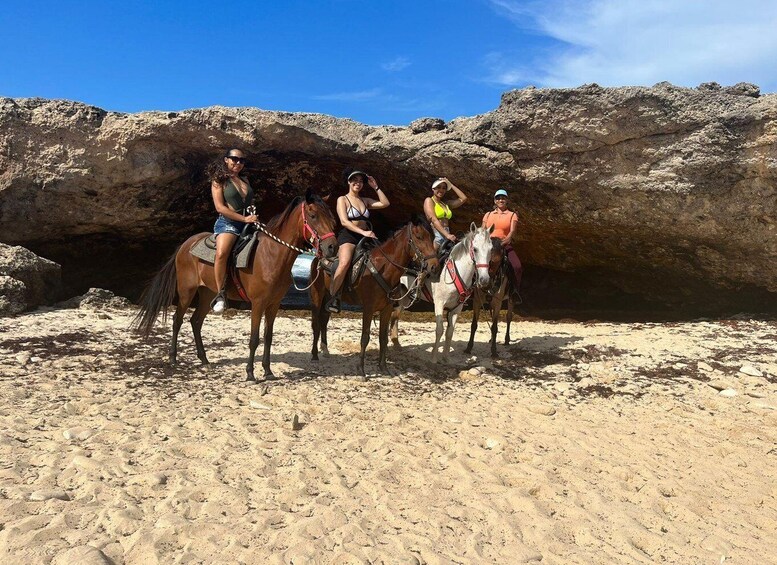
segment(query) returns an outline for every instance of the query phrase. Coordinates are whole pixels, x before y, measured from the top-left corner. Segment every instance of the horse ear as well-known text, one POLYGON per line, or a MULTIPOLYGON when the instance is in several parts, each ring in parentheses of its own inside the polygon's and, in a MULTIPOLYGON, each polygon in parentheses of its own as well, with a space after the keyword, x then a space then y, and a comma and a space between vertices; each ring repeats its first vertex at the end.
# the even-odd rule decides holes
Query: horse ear
POLYGON ((470 231, 473 232, 475 232, 477 229, 476 224, 473 222, 472 222, 470 227, 470 231))
POLYGON ((313 189, 309 187, 306 191, 305 195, 305 199, 307 203, 311 203, 313 199, 314 194, 313 189))
POLYGON ((489 228, 488 232, 489 234, 489 235, 493 233, 495 227, 496 226, 492 224, 489 228))

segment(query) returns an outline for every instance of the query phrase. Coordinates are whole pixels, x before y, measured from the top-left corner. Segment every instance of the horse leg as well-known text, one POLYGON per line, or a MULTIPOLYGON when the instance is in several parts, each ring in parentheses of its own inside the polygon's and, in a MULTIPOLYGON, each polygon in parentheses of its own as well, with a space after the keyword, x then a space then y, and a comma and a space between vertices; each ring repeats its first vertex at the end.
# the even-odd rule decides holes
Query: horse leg
MULTIPOLYGON (((246 370, 248 381, 256 381, 254 374, 254 368, 255 352, 259 342, 259 330, 261 321, 264 311, 264 304, 258 301, 257 301, 252 304, 251 321, 251 330, 249 344, 249 355, 246 370)), ((265 326, 265 332, 267 327, 267 320, 265 326)), ((265 342, 265 348, 268 346, 265 342)))
POLYGON ((403 308, 402 304, 398 303, 397 305, 392 308, 390 319, 390 324, 389 333, 392 343, 395 348, 401 349, 401 345, 398 339, 398 324, 403 308))
POLYGON ((366 351, 370 338, 370 328, 373 312, 369 311, 366 306, 363 311, 361 342, 361 349, 359 363, 359 372, 362 377, 366 377, 365 367, 364 369, 366 351))
POLYGON ((513 311, 514 303, 511 293, 508 297, 508 303, 506 313, 506 331, 504 344, 509 346, 510 340, 510 328, 513 317, 513 311))
POLYGON ((179 302, 174 316, 172 328, 172 334, 169 355, 169 363, 174 366, 177 361, 177 341, 179 332, 183 322, 184 317, 193 298, 197 290, 196 287, 192 288, 182 288, 179 283, 178 288, 179 302))
POLYGON ((498 323, 501 310, 501 305, 503 294, 497 291, 496 295, 492 298, 490 306, 491 306, 491 313, 492 317, 491 324, 491 338, 490 342, 491 348, 491 358, 498 358, 497 346, 496 346, 498 327, 498 323))
POLYGON ((323 302, 321 314, 319 319, 320 321, 320 337, 321 353, 323 357, 327 358, 331 355, 328 349, 328 336, 327 331, 328 327, 328 323, 331 317, 331 314, 325 307, 326 302, 323 302))
POLYGON ((449 354, 452 339, 458 315, 460 312, 462 307, 460 306, 455 308, 448 313, 448 322, 446 330, 446 336, 444 348, 443 353, 446 360, 449 354))
POLYGON ((264 370, 264 380, 273 380, 277 378, 272 372, 270 364, 270 356, 273 334, 273 330, 274 322, 280 303, 269 306, 265 312, 264 348, 262 366, 264 370))
POLYGON ((379 369, 384 373, 388 372, 387 362, 386 358, 387 354, 388 336, 389 324, 393 313, 393 309, 390 303, 380 312, 379 339, 379 369))
POLYGON ((438 353, 439 343, 442 336, 443 330, 443 317, 444 315, 441 306, 438 313, 437 308, 435 304, 435 312, 436 326, 435 341, 432 353, 432 362, 437 364, 438 360, 438 353))
POLYGON ((212 299, 204 289, 200 289, 198 305, 190 320, 191 325, 195 341, 197 351, 197 355, 200 361, 205 365, 209 364, 206 354, 201 333, 201 329, 205 318, 208 314, 210 309, 210 303, 212 299))
POLYGON ((470 338, 467 346, 464 351, 464 352, 468 354, 472 352, 474 342, 474 338, 478 325, 479 314, 482 306, 482 299, 479 291, 476 291, 473 300, 473 304, 471 328, 470 338))

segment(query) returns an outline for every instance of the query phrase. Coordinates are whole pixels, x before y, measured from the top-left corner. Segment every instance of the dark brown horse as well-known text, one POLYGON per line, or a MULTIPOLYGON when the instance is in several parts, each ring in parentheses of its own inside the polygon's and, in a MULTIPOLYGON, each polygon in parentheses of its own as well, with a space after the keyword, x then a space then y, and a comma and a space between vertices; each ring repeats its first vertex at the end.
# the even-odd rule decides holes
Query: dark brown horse
MULTIPOLYGON (((366 375, 364 367, 365 353, 370 337, 370 324, 375 312, 380 312, 379 339, 379 367, 382 372, 387 372, 386 356, 389 323, 394 302, 398 297, 389 295, 396 291, 401 277, 407 273, 409 264, 414 261, 421 265, 421 270, 427 274, 435 272, 440 266, 433 244, 433 237, 431 227, 427 221, 419 216, 415 216, 407 225, 397 231, 386 241, 370 251, 369 259, 378 275, 374 275, 370 269, 365 269, 355 289, 345 288, 343 292, 344 300, 351 304, 359 304, 363 306, 362 317, 361 350, 359 365, 359 371, 362 376, 366 375)), ((329 297, 330 278, 328 274, 318 278, 310 288, 313 335, 312 359, 318 362, 318 341, 320 336, 323 355, 328 356, 327 330, 330 314, 325 305, 329 297)), ((315 260, 311 268, 312 274, 318 264, 315 260)))
MULTIPOLYGON (((338 247, 334 235, 335 217, 321 198, 308 191, 305 197, 297 196, 283 212, 271 220, 265 228, 270 235, 261 235, 248 268, 239 271, 239 280, 251 304, 251 334, 249 344, 249 355, 246 371, 248 380, 254 381, 254 358, 259 339, 260 320, 265 316, 263 367, 265 380, 274 378, 270 365, 270 356, 274 321, 281 301, 292 281, 291 268, 303 245, 310 245, 315 248, 317 256, 334 257, 338 247)), ((167 307, 178 297, 178 304, 175 312, 169 360, 175 365, 177 353, 177 338, 184 316, 195 295, 200 296, 191 320, 198 357, 204 365, 208 363, 201 335, 201 328, 216 292, 213 264, 194 257, 190 252, 191 246, 211 234, 201 233, 191 237, 182 244, 150 283, 140 300, 141 307, 134 324, 142 334, 148 336, 160 311, 166 321, 167 307)), ((237 300, 241 299, 234 285, 229 284, 227 298, 237 300)))
POLYGON ((471 332, 468 344, 464 351, 471 354, 480 312, 484 306, 490 310, 491 316, 491 357, 498 357, 496 346, 496 339, 501 308, 505 297, 509 301, 506 316, 506 326, 505 345, 509 345, 510 337, 510 328, 515 304, 511 290, 513 284, 506 270, 512 267, 507 262, 501 242, 498 238, 492 238, 493 245, 492 256, 489 266, 489 272, 491 279, 491 284, 487 289, 476 288, 473 295, 473 304, 471 332))

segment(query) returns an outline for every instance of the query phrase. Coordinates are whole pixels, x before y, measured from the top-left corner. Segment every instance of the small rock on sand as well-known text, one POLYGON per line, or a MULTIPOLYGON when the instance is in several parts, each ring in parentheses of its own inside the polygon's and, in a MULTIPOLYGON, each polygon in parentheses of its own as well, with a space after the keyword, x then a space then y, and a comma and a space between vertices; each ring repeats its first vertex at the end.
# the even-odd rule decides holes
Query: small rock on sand
POLYGON ((709 372, 715 371, 714 370, 714 368, 708 364, 704 362, 698 362, 697 364, 697 368, 702 371, 709 372))
POLYGON ((555 415, 556 411, 555 407, 549 405, 543 404, 536 404, 528 406, 529 411, 534 412, 532 413, 549 416, 555 415))
POLYGON ((719 392, 719 396, 728 397, 733 397, 738 395, 737 391, 733 389, 729 388, 722 390, 719 392))
POLYGON ((750 376, 757 377, 762 377, 763 373, 751 365, 743 365, 738 371, 742 373, 750 376))
POLYGON ((29 499, 32 501, 43 501, 47 500, 56 499, 65 501, 69 501, 70 499, 69 495, 65 491, 59 490, 38 490, 31 493, 29 499))
POLYGON ((722 380, 717 379, 708 382, 707 385, 716 390, 720 391, 732 388, 730 383, 728 383, 722 380))
POLYGON ((70 440, 76 440, 83 441, 87 439, 93 435, 94 431, 90 429, 82 427, 74 427, 63 431, 63 438, 70 440))
POLYGON ((64 552, 57 555, 52 561, 52 565, 71 565, 75 564, 82 565, 110 565, 111 561, 98 549, 92 546, 85 545, 72 548, 64 552))

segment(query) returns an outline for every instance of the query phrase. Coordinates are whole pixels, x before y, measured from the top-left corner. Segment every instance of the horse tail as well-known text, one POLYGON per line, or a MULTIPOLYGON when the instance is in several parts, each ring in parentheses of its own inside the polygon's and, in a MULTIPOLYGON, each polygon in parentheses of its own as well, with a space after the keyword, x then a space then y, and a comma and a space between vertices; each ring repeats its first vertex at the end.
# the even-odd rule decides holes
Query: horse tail
POLYGON ((177 294, 176 273, 176 259, 178 248, 172 256, 146 287, 139 300, 140 309, 133 321, 131 327, 144 336, 148 337, 159 313, 162 312, 163 324, 167 318, 167 307, 173 304, 177 294))

